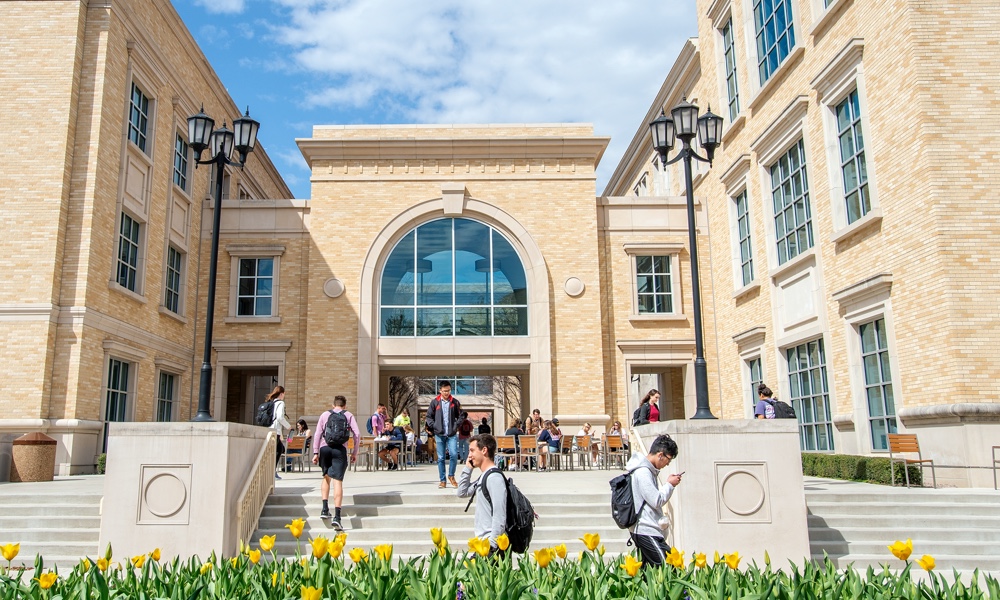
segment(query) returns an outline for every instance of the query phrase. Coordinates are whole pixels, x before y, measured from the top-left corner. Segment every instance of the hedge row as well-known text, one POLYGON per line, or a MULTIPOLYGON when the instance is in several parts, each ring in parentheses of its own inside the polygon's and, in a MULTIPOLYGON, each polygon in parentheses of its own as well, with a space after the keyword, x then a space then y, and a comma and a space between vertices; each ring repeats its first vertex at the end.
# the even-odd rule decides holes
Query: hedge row
MULTIPOLYGON (((802 452, 802 466, 804 475, 888 485, 892 485, 891 476, 890 461, 889 457, 879 457, 833 454, 825 454, 802 452)), ((910 485, 922 486, 922 478, 920 468, 916 466, 908 466, 910 485)), ((905 485, 906 479, 901 465, 897 463, 895 467, 895 484, 900 485, 905 485)))

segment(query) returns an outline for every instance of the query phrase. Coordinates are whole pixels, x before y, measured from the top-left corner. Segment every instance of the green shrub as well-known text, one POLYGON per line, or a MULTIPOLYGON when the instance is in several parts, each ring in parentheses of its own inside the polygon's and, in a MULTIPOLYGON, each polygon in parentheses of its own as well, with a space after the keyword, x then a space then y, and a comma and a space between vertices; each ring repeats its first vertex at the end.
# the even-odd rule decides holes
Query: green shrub
POLYGON ((103 453, 98 456, 98 460, 96 468, 97 474, 106 474, 106 461, 107 457, 106 453, 103 453))
MULTIPOLYGON (((854 481, 859 481, 892 486, 891 477, 890 461, 888 457, 880 457, 802 452, 802 466, 804 475, 854 481)), ((908 466, 910 485, 922 486, 922 476, 918 466, 908 466)), ((895 465, 895 484, 904 485, 906 480, 901 465, 895 465)))

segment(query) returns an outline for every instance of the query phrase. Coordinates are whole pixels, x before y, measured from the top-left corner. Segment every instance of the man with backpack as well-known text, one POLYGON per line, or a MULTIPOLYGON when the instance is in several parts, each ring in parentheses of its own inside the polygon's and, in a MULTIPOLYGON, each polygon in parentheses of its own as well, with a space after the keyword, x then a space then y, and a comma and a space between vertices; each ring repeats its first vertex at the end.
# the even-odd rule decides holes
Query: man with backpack
POLYGON ((343 481, 348 465, 348 460, 352 463, 356 461, 360 445, 360 432, 356 419, 353 414, 346 410, 347 401, 345 396, 337 395, 334 400, 334 408, 321 415, 314 434, 313 447, 316 451, 312 459, 314 464, 318 464, 323 474, 323 481, 321 485, 322 510, 320 515, 323 520, 331 518, 328 503, 332 479, 333 484, 335 512, 331 524, 336 529, 341 530, 341 511, 343 496, 343 481), (353 438, 353 452, 348 459, 346 442, 353 438))
POLYGON ((461 414, 458 429, 458 461, 465 463, 468 457, 470 441, 473 434, 474 425, 468 417, 468 413, 463 411, 461 414))
POLYGON ((426 415, 425 424, 434 435, 438 459, 439 482, 439 488, 446 488, 449 481, 455 488, 459 485, 454 476, 457 466, 458 448, 457 431, 460 418, 461 406, 457 399, 451 396, 451 384, 445 379, 439 383, 439 395, 430 402, 426 415), (449 456, 448 480, 445 479, 445 453, 449 456))
POLYGON ((758 392, 759 400, 755 407, 754 413, 755 419, 796 418, 795 410, 785 402, 772 398, 773 394, 769 387, 762 383, 758 387, 758 392))
POLYGON ((682 474, 671 474, 662 486, 657 485, 659 472, 668 466, 678 453, 677 443, 668 435, 662 434, 654 440, 647 455, 634 454, 627 465, 628 473, 612 480, 612 487, 614 491, 616 481, 626 482, 632 497, 630 506, 616 506, 615 502, 629 495, 613 492, 612 505, 614 516, 620 527, 627 526, 632 541, 639 550, 644 566, 662 566, 670 547, 665 541, 664 532, 670 522, 663 514, 662 507, 670 498, 674 489, 681 481, 682 474), (624 519, 619 517, 627 515, 624 519))

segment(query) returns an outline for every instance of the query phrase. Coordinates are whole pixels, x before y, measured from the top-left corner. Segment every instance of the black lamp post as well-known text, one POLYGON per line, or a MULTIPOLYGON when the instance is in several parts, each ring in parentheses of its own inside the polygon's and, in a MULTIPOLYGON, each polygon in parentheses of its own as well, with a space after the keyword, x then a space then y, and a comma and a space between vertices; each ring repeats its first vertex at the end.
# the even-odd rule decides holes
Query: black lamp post
POLYGON ((692 419, 714 419, 708 400, 707 366, 704 355, 699 275, 691 163, 692 159, 711 163, 721 135, 723 119, 709 111, 699 118, 699 108, 684 99, 673 108, 669 118, 661 110, 661 115, 649 124, 653 145, 665 167, 683 159, 684 165, 692 281, 692 290, 696 352, 695 364, 696 412, 692 419), (682 146, 677 156, 668 161, 667 156, 674 145, 675 137, 681 140, 682 146), (705 152, 705 157, 698 155, 691 144, 697 135, 705 152))
POLYGON ((260 123, 249 117, 248 108, 244 116, 235 120, 232 132, 223 123, 223 128, 215 129, 215 121, 205 114, 203 106, 199 113, 188 118, 189 132, 189 145, 195 153, 195 164, 215 164, 215 182, 216 180, 214 219, 210 260, 204 353, 201 371, 198 411, 192 421, 211 422, 210 401, 212 378, 211 353, 213 333, 215 295, 222 202, 223 178, 225 166, 232 164, 243 168, 249 154, 254 149, 260 123), (202 151, 210 149, 211 157, 205 161, 201 159, 202 151), (234 149, 238 152, 239 160, 233 160, 231 156, 234 149))

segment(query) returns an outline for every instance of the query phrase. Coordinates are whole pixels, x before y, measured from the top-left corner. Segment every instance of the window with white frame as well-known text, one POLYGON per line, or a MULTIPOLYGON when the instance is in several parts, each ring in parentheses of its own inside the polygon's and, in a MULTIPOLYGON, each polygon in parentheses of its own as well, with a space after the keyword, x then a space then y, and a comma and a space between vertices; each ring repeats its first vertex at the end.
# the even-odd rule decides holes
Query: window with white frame
MULTIPOLYGON (((232 181, 232 177, 228 170, 228 169, 223 170, 222 185, 222 200, 230 199, 230 190, 232 181)), ((216 174, 219 169, 211 169, 210 182, 209 190, 208 191, 212 198, 214 199, 216 191, 216 174)))
POLYGON ((782 64, 795 46, 795 36, 791 0, 753 0, 753 13, 756 36, 756 48, 760 85, 764 84, 782 64))
POLYGON ((262 317, 268 317, 272 316, 273 297, 274 259, 269 257, 266 258, 239 258, 239 267, 237 303, 237 316, 262 317))
POLYGON ((748 386, 747 393, 747 398, 750 408, 750 414, 753 415, 758 399, 757 388, 763 381, 763 369, 761 356, 758 356, 745 361, 748 386))
POLYGON ((156 421, 161 422, 169 422, 176 420, 176 411, 177 399, 176 392, 178 376, 174 374, 161 371, 159 375, 157 402, 156 421))
POLYGON ((867 401, 872 447, 873 451, 888 451, 888 434, 897 432, 897 427, 887 334, 884 317, 873 321, 862 324, 858 327, 864 376, 865 397, 867 401))
POLYGON ((128 135, 130 140, 143 152, 147 152, 147 143, 150 112, 150 99, 134 81, 131 86, 129 113, 128 135))
POLYGON ((107 377, 107 389, 104 416, 105 425, 103 435, 102 451, 106 451, 107 445, 108 428, 107 423, 114 422, 122 422, 128 420, 129 408, 128 404, 130 371, 132 365, 128 362, 114 358, 110 358, 107 377))
POLYGON ((180 314, 181 302, 182 276, 183 254, 172 245, 168 247, 167 257, 164 302, 165 308, 177 314, 180 314))
POLYGON ((838 132, 837 134, 844 194, 846 203, 847 222, 852 223, 864 216, 872 209, 868 186, 868 178, 859 98, 857 89, 853 89, 835 108, 838 132))
POLYGON ((130 291, 138 293, 139 269, 141 232, 142 224, 126 212, 122 212, 120 221, 119 240, 116 281, 122 287, 130 291))
POLYGON ((248 191, 241 185, 238 186, 238 200, 253 200, 254 198, 252 194, 248 191))
POLYGON ((740 103, 737 78, 736 59, 735 48, 733 34, 733 22, 731 17, 721 30, 723 45, 725 67, 726 85, 728 97, 729 119, 730 123, 736 120, 740 112, 740 103))
POLYGON ((635 267, 637 302, 637 313, 642 314, 669 314, 674 312, 674 297, 670 255, 635 255, 635 267))
POLYGON ((188 191, 188 186, 189 146, 180 134, 177 134, 175 140, 174 157, 173 178, 174 184, 184 191, 188 191))
POLYGON ((803 140, 799 140, 769 168, 774 215, 776 247, 778 264, 782 264, 812 247, 814 243, 811 220, 811 211, 805 152, 803 140))
POLYGON ((740 264, 739 268, 741 281, 743 286, 749 285, 754 279, 753 255, 750 217, 749 213, 747 192, 744 188, 733 200, 735 204, 738 244, 740 264))
POLYGON ((634 187, 633 192, 635 196, 648 196, 648 173, 643 173, 639 180, 634 187))
POLYGON ((801 448, 806 451, 834 451, 832 419, 823 338, 796 346, 787 350, 787 361, 791 404, 795 411, 799 424, 801 448))

